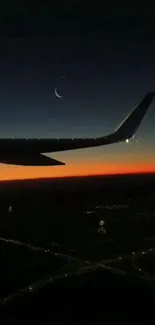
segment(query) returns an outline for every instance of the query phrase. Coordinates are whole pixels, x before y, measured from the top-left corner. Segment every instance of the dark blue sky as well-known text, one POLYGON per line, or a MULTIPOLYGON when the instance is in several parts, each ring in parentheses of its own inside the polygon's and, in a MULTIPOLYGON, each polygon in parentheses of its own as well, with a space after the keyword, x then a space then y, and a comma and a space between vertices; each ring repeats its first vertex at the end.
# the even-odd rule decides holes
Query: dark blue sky
MULTIPOLYGON (((155 90, 155 28, 153 11, 144 7, 140 9, 135 6, 126 8, 114 5, 108 6, 66 5, 57 0, 57 5, 45 6, 28 7, 23 5, 13 7, 3 13, 1 25, 0 78, 0 92, 1 136, 16 136, 27 135, 36 136, 40 135, 45 136, 56 134, 64 136, 70 133, 76 133, 74 135, 99 133, 110 130, 116 125, 143 96, 148 91, 155 90), (59 101, 53 94, 56 86, 64 97, 59 101), (65 79, 61 79, 64 74, 65 79)), ((151 127, 152 117, 149 121, 151 127)))

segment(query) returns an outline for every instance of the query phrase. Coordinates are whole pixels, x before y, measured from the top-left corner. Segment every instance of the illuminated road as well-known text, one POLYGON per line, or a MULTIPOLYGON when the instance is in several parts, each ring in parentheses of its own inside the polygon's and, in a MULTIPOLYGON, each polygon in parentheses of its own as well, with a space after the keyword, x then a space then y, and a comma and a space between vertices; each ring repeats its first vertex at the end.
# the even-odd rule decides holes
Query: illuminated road
POLYGON ((71 256, 67 254, 59 252, 56 252, 50 249, 46 249, 42 247, 35 246, 21 242, 12 239, 8 239, 0 237, 0 241, 26 247, 31 250, 51 254, 59 257, 65 259, 66 265, 54 273, 45 277, 40 280, 30 284, 18 291, 13 293, 2 299, 0 299, 0 303, 3 304, 8 302, 17 297, 21 296, 26 293, 32 293, 40 289, 44 286, 57 280, 65 278, 72 275, 79 275, 84 273, 93 272, 98 269, 102 269, 107 270, 113 273, 123 275, 128 274, 128 272, 115 267, 108 265, 114 263, 122 262, 126 259, 130 260, 134 270, 136 271, 136 275, 141 278, 155 280, 155 278, 150 277, 150 275, 138 268, 135 263, 138 257, 143 254, 147 254, 151 251, 155 251, 155 249, 150 249, 145 251, 133 252, 132 253, 120 256, 120 255, 114 258, 110 259, 104 259, 101 261, 93 261, 86 260, 71 256))
POLYGON ((151 252, 155 251, 155 249, 153 250, 154 249, 149 249, 149 250, 141 252, 140 253, 135 255, 132 261, 132 265, 134 269, 138 272, 139 272, 145 276, 145 277, 149 278, 153 281, 155 281, 155 277, 150 276, 150 274, 138 267, 136 264, 137 259, 143 255, 145 255, 151 252))

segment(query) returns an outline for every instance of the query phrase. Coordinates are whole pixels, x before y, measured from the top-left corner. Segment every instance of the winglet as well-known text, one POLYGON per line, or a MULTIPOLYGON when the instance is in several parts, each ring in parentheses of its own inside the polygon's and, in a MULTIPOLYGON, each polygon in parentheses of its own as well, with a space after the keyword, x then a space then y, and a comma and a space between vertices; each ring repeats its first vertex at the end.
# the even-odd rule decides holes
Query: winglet
POLYGON ((143 99, 125 119, 117 128, 114 133, 120 140, 125 140, 130 138, 133 137, 137 130, 149 107, 152 101, 155 94, 155 93, 147 93, 143 99))

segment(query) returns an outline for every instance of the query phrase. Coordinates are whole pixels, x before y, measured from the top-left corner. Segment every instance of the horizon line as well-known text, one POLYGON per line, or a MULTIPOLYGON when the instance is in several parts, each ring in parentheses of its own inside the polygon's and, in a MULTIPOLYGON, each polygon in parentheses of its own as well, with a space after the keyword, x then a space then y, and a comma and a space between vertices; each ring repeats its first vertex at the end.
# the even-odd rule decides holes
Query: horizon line
POLYGON ((100 177, 107 177, 112 176, 110 177, 121 176, 138 175, 155 175, 155 171, 153 170, 154 171, 149 171, 125 172, 119 173, 101 174, 95 174, 77 175, 60 176, 52 177, 43 177, 25 178, 10 179, 6 180, 0 180, 0 184, 3 183, 11 182, 26 181, 43 180, 48 180, 50 181, 60 179, 58 180, 63 179, 83 178, 100 177))

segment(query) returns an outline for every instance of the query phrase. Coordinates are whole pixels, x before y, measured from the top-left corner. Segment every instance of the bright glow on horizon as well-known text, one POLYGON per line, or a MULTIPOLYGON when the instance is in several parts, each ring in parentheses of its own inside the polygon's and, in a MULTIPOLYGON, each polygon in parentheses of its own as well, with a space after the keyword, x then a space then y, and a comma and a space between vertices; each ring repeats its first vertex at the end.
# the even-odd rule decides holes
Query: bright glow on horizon
POLYGON ((8 166, 4 165, 0 169, 0 181, 7 180, 31 179, 41 178, 72 177, 103 175, 110 175, 136 173, 151 173, 155 172, 155 163, 149 165, 145 163, 141 164, 131 163, 125 164, 121 164, 117 163, 92 163, 87 165, 86 163, 76 163, 60 167, 56 166, 52 167, 32 167, 8 166))

